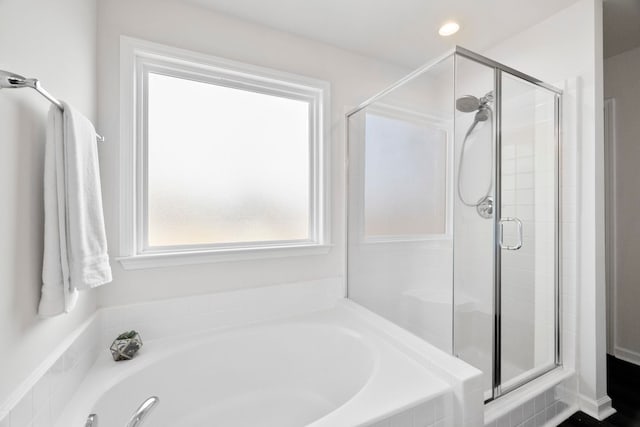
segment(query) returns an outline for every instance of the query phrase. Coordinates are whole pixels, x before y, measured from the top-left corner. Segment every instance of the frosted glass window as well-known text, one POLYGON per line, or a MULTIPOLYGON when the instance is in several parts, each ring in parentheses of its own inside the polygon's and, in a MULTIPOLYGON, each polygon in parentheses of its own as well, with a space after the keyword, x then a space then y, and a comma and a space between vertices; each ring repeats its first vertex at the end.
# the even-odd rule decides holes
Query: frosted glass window
POLYGON ((366 238, 417 238, 433 235, 442 235, 446 233, 447 199, 447 134, 445 130, 429 122, 382 115, 368 112, 366 116, 365 139, 364 222, 364 233, 366 238))
POLYGON ((146 131, 146 247, 158 247, 228 245, 243 243, 307 241, 312 239, 312 158, 310 101, 252 90, 246 86, 229 86, 149 72, 147 76, 146 131))

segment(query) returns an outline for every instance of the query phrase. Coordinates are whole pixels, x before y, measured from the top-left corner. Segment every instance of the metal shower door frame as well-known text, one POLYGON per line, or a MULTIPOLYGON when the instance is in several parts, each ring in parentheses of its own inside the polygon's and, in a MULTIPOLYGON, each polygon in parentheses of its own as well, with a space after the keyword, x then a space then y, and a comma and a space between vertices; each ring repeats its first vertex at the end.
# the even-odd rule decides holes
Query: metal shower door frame
MULTIPOLYGON (((561 247, 560 237, 561 233, 561 181, 560 174, 561 156, 562 90, 543 81, 457 45, 455 48, 420 67, 394 84, 365 101, 345 114, 346 123, 345 136, 348 140, 349 132, 349 118, 360 111, 452 56, 460 56, 494 69, 495 117, 493 140, 496 169, 495 174, 496 191, 494 205, 494 296, 494 316, 492 352, 493 365, 492 396, 484 402, 487 403, 549 372, 562 365, 561 330, 561 267, 560 263, 561 247), (507 74, 553 93, 555 97, 554 131, 555 141, 555 211, 554 304, 555 328, 554 347, 554 365, 547 369, 536 372, 519 382, 503 389, 501 385, 501 280, 500 276, 501 266, 501 249, 499 243, 499 226, 501 205, 500 182, 502 148, 501 144, 502 74, 507 74)), ((346 144, 345 192, 349 195, 349 144, 346 144)), ((349 294, 349 266, 347 249, 345 257, 347 283, 346 290, 347 298, 349 294)), ((451 312, 453 324, 452 332, 455 336, 455 310, 453 303, 451 312)), ((348 249, 349 242, 348 227, 345 227, 345 241, 348 249)), ((345 204, 345 217, 349 219, 349 203, 345 204)), ((453 337, 453 351, 455 355, 455 337, 453 337)))
POLYGON ((561 181, 560 177, 561 149, 562 90, 524 73, 461 47, 457 46, 454 50, 455 54, 494 69, 494 90, 495 96, 494 105, 495 113, 493 137, 495 164, 494 178, 495 185, 493 245, 494 257, 493 276, 494 280, 493 297, 494 304, 493 325, 492 361, 493 366, 492 385, 492 396, 484 402, 487 403, 549 372, 562 365, 561 334, 561 273, 560 264, 561 244, 560 240, 561 226, 561 181), (555 208, 554 247, 555 251, 554 262, 554 324, 554 365, 548 368, 537 371, 507 388, 503 388, 501 371, 502 367, 501 337, 502 327, 502 309, 501 305, 502 287, 501 272, 502 266, 500 238, 501 207, 502 123, 502 85, 503 73, 515 77, 554 94, 554 130, 555 148, 554 173, 555 177, 554 190, 555 208))

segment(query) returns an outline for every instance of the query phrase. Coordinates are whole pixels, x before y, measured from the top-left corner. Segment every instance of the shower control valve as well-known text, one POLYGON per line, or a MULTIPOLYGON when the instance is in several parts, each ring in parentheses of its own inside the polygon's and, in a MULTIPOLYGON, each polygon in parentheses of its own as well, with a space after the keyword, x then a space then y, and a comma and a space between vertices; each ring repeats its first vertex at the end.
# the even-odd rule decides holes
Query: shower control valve
POLYGON ((478 214, 483 218, 488 219, 492 218, 493 214, 493 199, 489 196, 485 196, 478 201, 476 205, 476 209, 478 214))

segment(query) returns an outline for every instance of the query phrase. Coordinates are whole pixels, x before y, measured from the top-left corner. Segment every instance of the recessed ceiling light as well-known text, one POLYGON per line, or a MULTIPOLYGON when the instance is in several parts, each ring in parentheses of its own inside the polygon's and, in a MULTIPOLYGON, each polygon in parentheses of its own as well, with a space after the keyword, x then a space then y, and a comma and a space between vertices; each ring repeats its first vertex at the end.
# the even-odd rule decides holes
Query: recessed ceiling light
POLYGON ((451 21, 442 25, 438 31, 441 36, 449 36, 454 34, 458 31, 460 27, 458 23, 451 21))

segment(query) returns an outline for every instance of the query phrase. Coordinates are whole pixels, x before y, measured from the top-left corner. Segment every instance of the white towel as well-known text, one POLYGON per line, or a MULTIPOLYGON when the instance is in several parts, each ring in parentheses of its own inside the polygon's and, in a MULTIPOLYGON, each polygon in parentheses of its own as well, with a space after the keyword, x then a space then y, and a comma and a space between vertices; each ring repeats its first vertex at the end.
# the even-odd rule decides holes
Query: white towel
POLYGON ((89 289, 112 281, 108 256, 103 214, 95 129, 89 120, 64 103, 64 113, 54 106, 50 109, 48 119, 44 177, 45 228, 43 268, 43 282, 39 313, 43 318, 70 312, 76 304, 78 290, 89 289))

